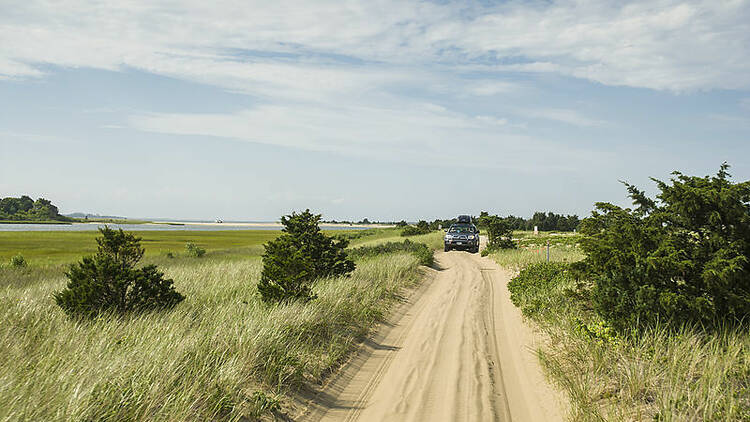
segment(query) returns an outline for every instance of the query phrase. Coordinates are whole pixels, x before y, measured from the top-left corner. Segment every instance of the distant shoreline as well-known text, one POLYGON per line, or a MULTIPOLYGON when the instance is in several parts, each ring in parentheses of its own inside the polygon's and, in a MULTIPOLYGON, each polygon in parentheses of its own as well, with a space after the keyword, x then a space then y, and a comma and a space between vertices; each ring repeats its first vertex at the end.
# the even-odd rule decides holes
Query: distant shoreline
POLYGON ((0 224, 26 224, 49 225, 71 225, 75 223, 73 222, 66 221, 48 220, 26 221, 10 220, 0 220, 0 224))
MULTIPOLYGON (((178 221, 166 221, 162 222, 153 222, 149 224, 189 225, 212 226, 234 226, 257 227, 276 227, 280 228, 284 226, 279 222, 225 222, 221 223, 215 222, 200 222, 178 221)), ((387 228, 394 227, 394 225, 380 224, 358 224, 336 223, 320 223, 320 227, 341 227, 364 228, 387 228)))

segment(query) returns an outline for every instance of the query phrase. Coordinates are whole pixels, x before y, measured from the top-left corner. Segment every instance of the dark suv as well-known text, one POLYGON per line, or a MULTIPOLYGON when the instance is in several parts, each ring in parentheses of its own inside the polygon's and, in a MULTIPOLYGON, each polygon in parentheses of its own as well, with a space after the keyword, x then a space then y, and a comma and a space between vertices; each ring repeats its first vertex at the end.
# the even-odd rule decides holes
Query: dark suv
POLYGON ((444 239, 444 249, 446 252, 454 249, 460 249, 467 250, 473 253, 477 253, 479 250, 479 231, 475 225, 469 222, 467 223, 458 223, 451 225, 449 229, 447 229, 444 239))

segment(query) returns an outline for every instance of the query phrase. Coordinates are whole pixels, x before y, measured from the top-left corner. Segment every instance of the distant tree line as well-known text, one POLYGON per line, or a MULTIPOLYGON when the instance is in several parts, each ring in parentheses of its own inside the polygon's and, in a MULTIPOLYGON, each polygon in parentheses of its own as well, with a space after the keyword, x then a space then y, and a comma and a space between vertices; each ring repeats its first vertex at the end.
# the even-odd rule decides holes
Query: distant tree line
MULTIPOLYGON (((569 232, 577 229, 581 221, 577 215, 567 215, 557 214, 553 212, 535 212, 529 220, 520 217, 512 216, 504 217, 512 230, 533 230, 535 226, 541 231, 565 231, 569 232)), ((485 211, 483 214, 488 215, 485 211)))
POLYGON ((352 225, 355 224, 368 225, 372 224, 377 225, 393 225, 397 223, 391 222, 371 221, 367 218, 364 218, 358 221, 348 220, 334 220, 336 219, 328 220, 321 220, 320 223, 327 224, 348 224, 352 225))
MULTIPOLYGON (((532 231, 536 225, 539 231, 560 231, 569 232, 577 229, 581 221, 577 215, 567 215, 557 214, 553 212, 535 212, 530 219, 526 219, 514 216, 502 217, 511 230, 525 230, 532 231)), ((427 224, 427 227, 420 227, 423 233, 449 227, 457 222, 456 218, 448 219, 436 219, 430 222, 421 219, 416 226, 427 224)), ((404 219, 398 222, 389 222, 373 221, 366 218, 357 222, 345 220, 332 220, 322 221, 323 223, 356 224, 384 224, 395 225, 399 227, 405 227, 409 225, 404 219)), ((479 217, 472 217, 475 224, 480 221, 480 218, 489 216, 488 212, 482 211, 479 217)))
POLYGON ((58 208, 47 199, 41 198, 35 200, 25 195, 18 198, 12 197, 8 197, 0 199, 0 220, 25 221, 43 221, 48 220, 71 221, 68 217, 60 215, 58 208))
MULTIPOLYGON (((541 231, 572 231, 577 229, 580 223, 580 218, 576 215, 563 215, 550 212, 535 212, 529 220, 511 215, 506 217, 501 217, 511 230, 533 230, 535 226, 541 231)), ((437 219, 428 223, 430 230, 436 230, 440 228, 446 228, 458 221, 454 218, 450 219, 437 219)), ((472 217, 474 223, 481 226, 489 215, 486 211, 482 211, 479 217, 472 217)))

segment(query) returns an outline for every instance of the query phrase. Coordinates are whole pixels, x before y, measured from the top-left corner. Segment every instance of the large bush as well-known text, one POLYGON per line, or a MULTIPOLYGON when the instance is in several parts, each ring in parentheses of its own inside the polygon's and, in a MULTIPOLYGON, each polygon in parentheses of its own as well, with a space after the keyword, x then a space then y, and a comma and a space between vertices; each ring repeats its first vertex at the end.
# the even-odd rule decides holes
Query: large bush
POLYGON ((514 249, 516 246, 512 239, 512 229, 507 220, 501 217, 493 215, 482 215, 478 220, 480 227, 482 227, 486 230, 488 238, 488 250, 505 249, 514 249))
POLYGON ((420 220, 416 226, 405 226, 401 233, 401 236, 405 237, 419 235, 427 234, 431 232, 429 225, 425 220, 420 220))
POLYGON ((295 213, 281 218, 284 233, 276 239, 266 243, 263 258, 263 268, 258 288, 263 300, 268 303, 275 303, 296 300, 307 301, 316 297, 309 286, 314 279, 321 277, 347 275, 355 269, 355 264, 347 256, 345 249, 348 245, 348 239, 330 237, 321 232, 319 226, 321 215, 314 215, 308 210, 302 213, 295 213))
POLYGON ((101 237, 97 238, 98 252, 92 257, 85 257, 79 262, 71 265, 65 275, 69 280, 66 288, 54 295, 55 301, 67 314, 77 317, 92 317, 106 311, 121 313, 171 307, 183 300, 183 296, 175 290, 171 279, 164 278, 164 274, 158 271, 156 266, 150 265, 140 268, 134 268, 142 257, 145 250, 140 245, 140 239, 121 230, 117 231, 105 227, 100 229, 101 237))
POLYGON ((593 215, 582 223, 580 231, 586 235, 580 244, 587 256, 577 267, 591 277, 594 283, 592 294, 594 306, 601 315, 619 328, 653 323, 658 320, 676 323, 689 321, 708 324, 720 321, 738 321, 750 315, 750 182, 732 183, 727 172, 728 166, 724 163, 715 177, 696 177, 674 172, 670 184, 654 179, 660 192, 655 201, 633 186, 626 184, 636 209, 624 209, 608 203, 597 203, 593 215))

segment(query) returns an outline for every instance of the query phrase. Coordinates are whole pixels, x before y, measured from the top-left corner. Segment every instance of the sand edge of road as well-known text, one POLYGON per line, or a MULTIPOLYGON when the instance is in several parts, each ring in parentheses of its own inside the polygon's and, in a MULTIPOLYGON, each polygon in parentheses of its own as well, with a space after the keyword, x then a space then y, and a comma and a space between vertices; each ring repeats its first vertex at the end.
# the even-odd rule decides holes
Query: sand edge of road
POLYGON ((398 301, 389 311, 385 321, 378 323, 371 332, 358 346, 356 350, 352 352, 348 359, 344 362, 320 385, 308 385, 299 392, 293 396, 293 408, 291 412, 291 420, 298 421, 319 421, 329 409, 335 406, 336 399, 350 383, 352 379, 364 366, 381 344, 383 344, 406 316, 416 301, 422 297, 436 276, 437 271, 428 267, 423 267, 423 275, 419 284, 402 292, 398 301))
POLYGON ((512 270, 501 267, 488 256, 481 259, 482 264, 496 269, 495 286, 494 293, 497 302, 494 311, 499 347, 499 353, 506 393, 509 399, 512 419, 523 421, 563 421, 569 410, 569 400, 566 393, 551 383, 546 376, 536 353, 548 340, 546 336, 530 322, 524 319, 519 309, 511 301, 507 284, 516 273, 512 270))
MULTIPOLYGON (((409 345, 424 327, 422 320, 434 312, 437 298, 455 294, 467 296, 466 290, 475 291, 471 304, 476 326, 486 330, 486 338, 480 339, 487 351, 486 362, 490 372, 484 374, 492 385, 492 391, 485 391, 480 399, 489 400, 490 404, 478 403, 479 413, 464 413, 445 420, 478 420, 479 414, 484 415, 483 419, 527 421, 562 421, 568 407, 566 395, 547 381, 535 351, 547 341, 538 330, 523 320, 520 310, 513 305, 506 285, 513 275, 512 271, 498 266, 492 259, 462 252, 436 252, 437 262, 448 267, 442 270, 427 269, 420 285, 404 293, 403 300, 393 307, 385 322, 378 325, 370 336, 363 341, 349 359, 320 386, 310 386, 296 396, 289 415, 294 420, 316 421, 325 420, 373 420, 372 396, 379 396, 382 405, 383 391, 398 387, 388 383, 394 380, 393 372, 406 370, 400 350, 407 354, 415 349, 409 345), (448 283, 453 284, 450 291, 445 290, 448 283), (398 361, 390 368, 394 360, 398 361)), ((389 420, 418 420, 412 408, 410 416, 389 415, 389 420)), ((439 349, 438 344, 437 354, 450 353, 439 349)), ((462 406, 473 406, 463 401, 462 406)))

